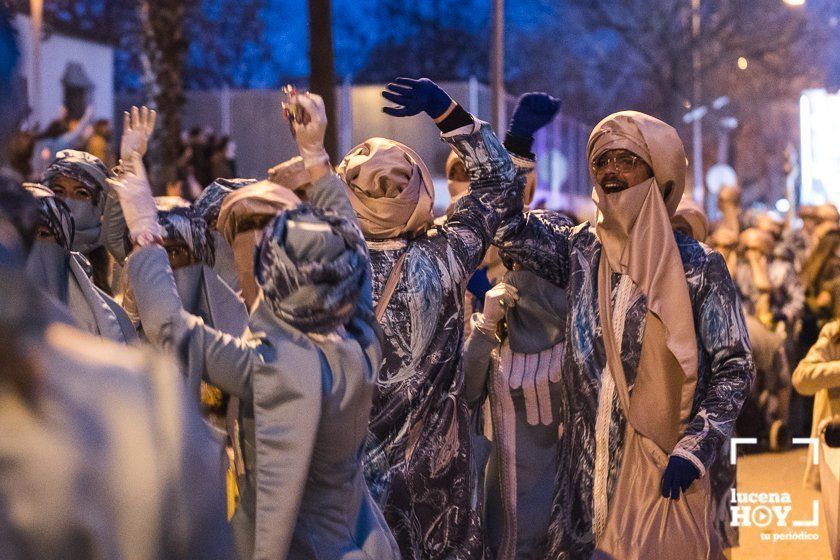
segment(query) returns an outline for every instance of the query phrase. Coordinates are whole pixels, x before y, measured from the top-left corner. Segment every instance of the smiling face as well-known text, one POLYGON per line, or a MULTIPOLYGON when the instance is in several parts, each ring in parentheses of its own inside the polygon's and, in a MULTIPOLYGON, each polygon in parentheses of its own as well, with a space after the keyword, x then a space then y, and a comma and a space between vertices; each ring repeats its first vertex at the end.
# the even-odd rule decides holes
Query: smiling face
POLYGON ((597 157, 592 163, 592 172, 596 183, 608 194, 620 192, 645 181, 653 176, 652 170, 640 157, 625 149, 614 149, 605 152, 597 157))
POLYGON ((53 179, 50 186, 56 196, 60 198, 92 203, 94 198, 94 194, 93 190, 89 188, 79 181, 69 177, 59 175, 53 179))

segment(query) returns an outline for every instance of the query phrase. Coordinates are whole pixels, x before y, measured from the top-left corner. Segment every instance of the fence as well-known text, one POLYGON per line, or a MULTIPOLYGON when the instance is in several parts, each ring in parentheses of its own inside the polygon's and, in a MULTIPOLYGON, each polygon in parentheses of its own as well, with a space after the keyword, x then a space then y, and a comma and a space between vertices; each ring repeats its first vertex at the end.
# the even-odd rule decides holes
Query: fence
MULTIPOLYGON (((241 176, 263 177, 269 167, 296 155, 296 148, 280 110, 280 90, 224 90, 188 92, 183 117, 183 127, 209 126, 219 133, 228 135, 236 142, 238 171, 241 176)), ((337 87, 337 121, 340 152, 345 154, 354 146, 372 136, 388 137, 409 145, 421 156, 435 177, 438 191, 437 201, 444 205, 448 199, 443 176, 448 147, 440 141, 438 131, 430 119, 420 116, 399 119, 387 116, 382 111, 381 85, 348 85, 337 87)), ((574 197, 588 198, 591 188, 585 156, 585 147, 590 128, 574 119, 562 114, 536 135, 534 150, 538 158, 538 199, 542 199, 548 207, 573 207, 574 197)), ((442 83, 441 86, 472 113, 488 121, 491 113, 491 89, 473 79, 467 82, 442 83)), ((506 101, 508 115, 512 114, 516 99, 509 95, 506 101)))

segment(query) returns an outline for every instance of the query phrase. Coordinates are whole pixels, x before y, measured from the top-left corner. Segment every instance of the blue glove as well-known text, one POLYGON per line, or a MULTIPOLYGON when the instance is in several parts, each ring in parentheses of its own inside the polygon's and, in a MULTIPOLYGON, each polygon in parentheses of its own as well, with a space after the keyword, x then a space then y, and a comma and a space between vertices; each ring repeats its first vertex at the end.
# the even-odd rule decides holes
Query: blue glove
POLYGON ((389 115, 398 117, 413 116, 425 111, 433 120, 439 117, 451 106, 452 100, 447 93, 431 80, 424 78, 417 80, 399 77, 387 85, 386 90, 381 93, 383 97, 399 107, 383 107, 383 112, 389 115))
POLYGON ((671 456, 662 478, 661 492, 663 497, 679 500, 680 492, 686 492, 693 482, 700 477, 700 472, 694 464, 690 461, 678 456, 671 456))
POLYGON ((483 303, 487 292, 493 287, 487 276, 487 268, 476 269, 467 284, 467 290, 481 302, 483 303))
POLYGON ((561 101, 548 94, 539 92, 532 92, 522 95, 519 99, 510 122, 509 133, 519 138, 528 139, 532 138, 535 132, 550 122, 559 110, 561 101))

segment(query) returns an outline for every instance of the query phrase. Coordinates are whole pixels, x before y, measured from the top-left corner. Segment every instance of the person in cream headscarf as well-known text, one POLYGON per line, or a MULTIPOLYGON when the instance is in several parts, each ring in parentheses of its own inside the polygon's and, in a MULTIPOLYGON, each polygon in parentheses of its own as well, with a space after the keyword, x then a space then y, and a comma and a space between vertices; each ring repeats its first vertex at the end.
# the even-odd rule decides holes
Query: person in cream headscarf
POLYGON ((486 451, 472 448, 470 417, 459 362, 464 324, 463 313, 466 282, 481 262, 499 224, 514 213, 523 185, 515 181, 515 170, 510 156, 487 124, 478 121, 430 80, 397 79, 382 96, 400 106, 383 109, 392 116, 409 116, 425 111, 437 124, 442 137, 463 160, 469 183, 468 192, 459 198, 444 226, 432 228, 433 182, 425 164, 413 150, 397 142, 375 137, 352 149, 338 166, 371 253, 374 301, 378 301, 377 317, 385 335, 383 364, 374 401, 366 453, 366 473, 371 491, 378 500, 405 558, 482 558, 484 549, 473 456, 479 464, 486 451))
POLYGON ((598 214, 596 225, 569 226, 557 214, 535 211, 520 214, 499 228, 495 241, 516 263, 567 290, 569 307, 561 382, 570 405, 560 408, 561 455, 546 557, 588 558, 593 553, 623 558, 715 558, 720 546, 711 507, 708 471, 727 448, 726 444, 754 376, 754 364, 738 295, 721 256, 682 233, 673 231, 670 222, 684 191, 686 161, 682 143, 674 128, 648 115, 630 111, 613 114, 594 127, 587 148, 598 214))

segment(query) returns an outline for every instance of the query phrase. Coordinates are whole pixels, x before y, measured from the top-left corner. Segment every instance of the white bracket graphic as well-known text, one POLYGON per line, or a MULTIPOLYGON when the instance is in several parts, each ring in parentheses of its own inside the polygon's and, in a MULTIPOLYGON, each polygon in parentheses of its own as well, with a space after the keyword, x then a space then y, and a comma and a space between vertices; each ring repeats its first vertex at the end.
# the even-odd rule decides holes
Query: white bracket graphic
POLYGON ((796 520, 793 521, 793 526, 798 527, 817 527, 819 523, 819 514, 820 504, 819 500, 813 500, 812 507, 812 519, 808 521, 796 520))
POLYGON ((794 445, 812 445, 813 453, 813 465, 819 465, 819 438, 793 438, 792 441, 794 445))
POLYGON ((730 465, 737 465, 737 445, 741 444, 750 445, 756 445, 758 442, 757 438, 731 438, 730 443, 730 465))

